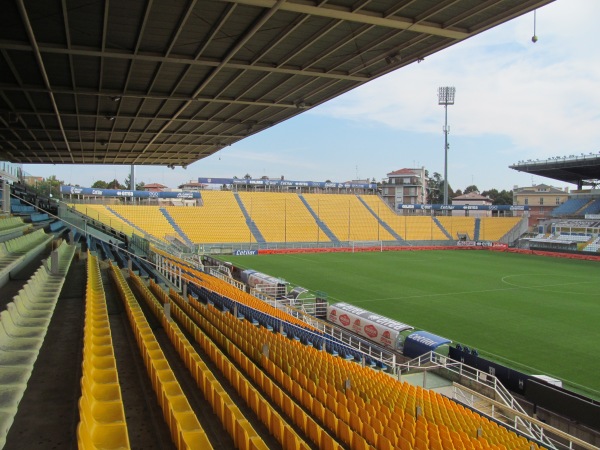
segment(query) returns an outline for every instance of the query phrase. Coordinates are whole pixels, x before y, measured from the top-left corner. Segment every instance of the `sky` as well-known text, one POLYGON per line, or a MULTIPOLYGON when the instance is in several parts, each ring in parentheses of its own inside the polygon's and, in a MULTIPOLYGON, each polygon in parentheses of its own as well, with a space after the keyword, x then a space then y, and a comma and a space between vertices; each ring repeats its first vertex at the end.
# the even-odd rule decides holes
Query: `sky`
MULTIPOLYGON (((537 11, 536 29, 537 43, 532 43, 534 15, 529 13, 380 78, 264 131, 240 141, 209 157, 190 165, 186 169, 151 166, 136 166, 136 181, 155 182, 174 187, 199 177, 242 177, 248 173, 254 178, 284 176, 287 180, 334 181, 339 182, 367 178, 379 181, 392 171, 406 167, 424 167, 431 173, 444 173, 444 108, 438 104, 437 89, 441 86, 455 86, 456 103, 448 107, 449 140, 448 179, 452 189, 461 189, 474 184, 482 191, 494 188, 501 190, 544 183, 563 188, 569 184, 517 172, 507 166, 522 160, 600 152, 600 49, 595 38, 600 8, 599 0, 558 0, 537 11)), ((96 180, 126 180, 130 166, 25 165, 25 172, 44 177, 55 175, 67 184, 90 186, 96 180)))

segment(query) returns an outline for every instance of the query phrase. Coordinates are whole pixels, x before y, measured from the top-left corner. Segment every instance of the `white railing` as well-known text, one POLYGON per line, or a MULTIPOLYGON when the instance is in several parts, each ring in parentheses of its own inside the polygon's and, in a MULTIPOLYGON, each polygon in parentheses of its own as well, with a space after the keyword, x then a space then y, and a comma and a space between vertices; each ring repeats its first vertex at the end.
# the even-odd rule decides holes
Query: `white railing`
POLYGON ((496 377, 492 375, 445 356, 440 355, 434 352, 429 352, 403 364, 398 365, 399 370, 398 375, 400 378, 401 373, 411 370, 430 370, 433 368, 444 369, 458 376, 461 381, 460 384, 464 384, 464 379, 468 380, 493 391, 495 397, 487 399, 494 401, 515 412, 514 419, 516 428, 534 438, 544 442, 550 446, 552 443, 544 441, 544 434, 539 425, 527 419, 529 416, 508 390, 502 385, 496 377))
POLYGON ((598 447, 540 421, 494 400, 488 398, 484 395, 480 393, 460 385, 454 383, 453 387, 454 399, 472 407, 476 404, 476 398, 488 404, 491 413, 484 413, 487 415, 520 433, 528 435, 548 447, 555 449, 572 449, 576 447, 588 450, 598 450, 598 447), (532 435, 526 431, 531 428, 539 430, 537 435, 532 435), (524 431, 523 424, 527 424, 524 431))

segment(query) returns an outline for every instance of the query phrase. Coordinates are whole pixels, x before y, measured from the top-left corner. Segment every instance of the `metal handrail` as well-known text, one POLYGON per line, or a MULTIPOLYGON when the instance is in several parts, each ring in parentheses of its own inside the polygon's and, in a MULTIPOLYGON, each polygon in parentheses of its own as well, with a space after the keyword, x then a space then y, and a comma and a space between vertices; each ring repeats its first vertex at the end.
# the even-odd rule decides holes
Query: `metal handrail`
MULTIPOLYGON (((405 371, 424 368, 424 364, 433 364, 436 367, 445 369, 469 380, 493 390, 496 398, 489 401, 498 401, 495 399, 501 399, 499 403, 515 412, 515 422, 520 424, 528 430, 528 434, 538 440, 543 441, 544 434, 542 428, 537 424, 530 421, 525 421, 523 417, 530 417, 523 408, 495 376, 467 365, 460 361, 453 360, 452 358, 443 356, 433 352, 429 352, 403 364, 399 364, 399 373, 405 371)), ((551 441, 546 443, 552 445, 551 441)), ((431 369, 431 365, 426 367, 431 369)))

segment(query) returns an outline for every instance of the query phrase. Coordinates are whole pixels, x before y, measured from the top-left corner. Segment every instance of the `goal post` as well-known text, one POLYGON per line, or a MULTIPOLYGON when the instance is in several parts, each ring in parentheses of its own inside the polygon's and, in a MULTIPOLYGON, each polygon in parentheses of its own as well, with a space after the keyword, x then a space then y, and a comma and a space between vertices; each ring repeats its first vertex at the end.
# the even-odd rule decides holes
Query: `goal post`
POLYGON ((378 251, 383 252, 383 241, 379 240, 380 241, 351 241, 351 248, 353 253, 356 252, 374 251, 378 251))

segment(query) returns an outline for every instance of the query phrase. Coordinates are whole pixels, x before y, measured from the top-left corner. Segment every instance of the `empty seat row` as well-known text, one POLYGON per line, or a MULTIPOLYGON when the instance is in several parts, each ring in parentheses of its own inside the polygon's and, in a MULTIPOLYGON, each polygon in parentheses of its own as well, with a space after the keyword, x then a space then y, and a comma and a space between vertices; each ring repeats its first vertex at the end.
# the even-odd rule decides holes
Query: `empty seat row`
POLYGON ((49 242, 53 239, 53 235, 48 235, 41 229, 32 233, 11 239, 7 241, 0 243, 0 286, 6 282, 11 271, 15 270, 28 260, 41 252, 49 242))
POLYGON ((0 314, 0 449, 4 444, 9 430, 14 420, 19 403, 25 390, 50 322, 69 267, 76 248, 63 242, 55 251, 56 255, 53 259, 58 266, 41 266, 0 314))
MULTIPOLYGON (((283 423, 280 416, 271 406, 247 381, 231 363, 228 359, 178 306, 171 302, 167 294, 154 282, 150 280, 150 290, 143 285, 144 297, 148 299, 156 315, 160 318, 172 341, 206 398, 239 448, 267 448, 266 444, 258 435, 241 411, 207 367, 177 325, 171 321, 167 321, 162 311, 162 303, 170 303, 171 313, 194 338, 249 406, 261 419, 280 443, 284 446, 284 439, 288 441, 288 448, 298 450, 309 448, 302 445, 302 441, 290 426, 285 427, 282 433, 274 432, 283 423), (259 411, 267 411, 268 415, 259 416, 259 411), (273 419, 265 421, 265 417, 273 419)), ((142 286, 140 280, 133 275, 134 281, 138 286, 142 286)))
MULTIPOLYGON (((296 426, 315 444, 324 449, 335 449, 339 448, 334 439, 303 411, 300 404, 295 404, 292 399, 266 377, 250 358, 245 355, 228 339, 199 313, 190 303, 172 291, 170 297, 175 302, 170 304, 174 315, 203 348, 213 361, 261 420, 269 429, 274 437, 286 448, 298 450, 309 448, 307 445, 281 417, 265 398, 266 396, 279 407, 296 426), (262 394, 249 383, 248 378, 261 387, 262 394), (226 351, 221 351, 211 340, 219 344, 226 351), (242 370, 237 369, 232 360, 240 366, 242 370)), ((151 289, 167 303, 170 299, 157 285, 151 282, 151 289)), ((193 298, 188 300, 194 302, 193 298)))
POLYGON ((132 236, 134 234, 143 235, 143 233, 125 222, 110 211, 103 205, 81 204, 71 204, 70 207, 81 214, 85 215, 96 221, 101 223, 128 236, 132 236))
POLYGON ((0 237, 9 235, 18 231, 22 232, 32 227, 32 224, 28 224, 23 222, 22 218, 18 217, 6 217, 0 219, 0 237))
MULTIPOLYGON (((331 430, 335 429, 340 439, 348 439, 346 424, 356 433, 360 430, 362 439, 379 448, 467 448, 500 448, 497 444, 510 448, 529 449, 531 442, 436 393, 396 381, 387 375, 367 369, 315 349, 308 348, 277 334, 236 319, 229 314, 224 314, 209 305, 200 309, 221 332, 239 346, 247 354, 256 355, 265 344, 269 346, 267 362, 263 360, 263 365, 290 391, 298 398, 301 394, 303 401, 313 409, 317 416, 323 419, 331 430), (300 392, 298 386, 309 393, 300 392), (385 429, 393 429, 385 435, 385 429), (289 373, 292 380, 286 381, 289 373), (418 406, 422 413, 417 413, 418 406)), ((350 446, 355 447, 353 439, 350 446)))
POLYGON ((112 262, 109 268, 125 307, 130 324, 133 330, 149 376, 158 401, 162 409, 164 418, 171 432, 172 441, 178 449, 190 449, 207 450, 212 448, 208 439, 179 384, 142 310, 119 268, 112 262))
POLYGON ((79 401, 80 421, 77 428, 78 445, 80 449, 129 449, 130 445, 113 345, 104 290, 97 257, 88 252, 86 298, 84 326, 84 341, 81 386, 82 394, 79 401))
POLYGON ((110 205, 107 209, 124 219, 138 228, 160 240, 166 243, 165 236, 170 235, 176 235, 177 233, 162 213, 159 207, 155 206, 142 206, 110 205))

